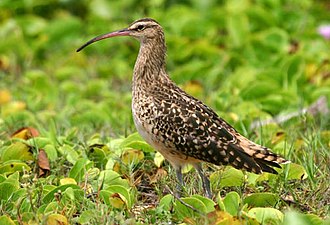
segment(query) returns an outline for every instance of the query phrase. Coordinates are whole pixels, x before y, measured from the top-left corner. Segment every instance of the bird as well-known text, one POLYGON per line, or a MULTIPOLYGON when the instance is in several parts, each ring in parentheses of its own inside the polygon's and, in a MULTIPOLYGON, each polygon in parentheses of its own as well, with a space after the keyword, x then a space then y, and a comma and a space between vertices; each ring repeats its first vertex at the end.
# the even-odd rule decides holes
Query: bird
POLYGON ((217 165, 230 165, 235 168, 258 174, 265 172, 277 174, 277 171, 272 167, 281 168, 280 164, 290 163, 290 161, 273 152, 268 148, 253 142, 242 135, 232 126, 223 119, 212 109, 201 101, 185 92, 172 81, 166 70, 166 47, 164 31, 160 23, 151 18, 143 18, 135 21, 126 28, 100 35, 90 40, 77 49, 77 53, 92 43, 105 39, 120 36, 128 36, 137 39, 140 43, 139 52, 134 66, 132 82, 132 113, 135 127, 144 140, 167 159, 174 169, 177 177, 177 189, 179 197, 184 186, 182 172, 182 168, 189 163, 195 168, 202 181, 202 186, 205 196, 212 199, 210 183, 202 168, 201 163, 205 162, 217 165))

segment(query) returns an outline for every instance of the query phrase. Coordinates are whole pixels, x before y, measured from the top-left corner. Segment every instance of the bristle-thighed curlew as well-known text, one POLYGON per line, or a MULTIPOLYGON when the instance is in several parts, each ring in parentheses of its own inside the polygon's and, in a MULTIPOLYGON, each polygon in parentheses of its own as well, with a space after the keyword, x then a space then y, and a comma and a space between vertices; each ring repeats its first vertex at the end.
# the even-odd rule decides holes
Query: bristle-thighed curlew
POLYGON ((213 110, 197 99, 191 96, 181 89, 171 80, 166 72, 165 64, 166 48, 164 33, 162 28, 158 22, 148 17, 134 22, 127 28, 99 36, 89 41, 76 51, 79 51, 93 42, 116 36, 130 36, 140 40, 140 50, 134 67, 132 91, 132 109, 134 121, 139 134, 168 160, 174 168, 182 188, 183 184, 181 169, 185 164, 192 164, 202 179, 204 192, 208 197, 212 197, 208 178, 203 174, 200 163, 207 162, 219 165, 230 165, 236 168, 255 173, 267 172, 277 174, 273 167, 282 168, 278 165, 289 162, 269 149, 253 142, 244 137, 225 121, 218 116, 213 110))

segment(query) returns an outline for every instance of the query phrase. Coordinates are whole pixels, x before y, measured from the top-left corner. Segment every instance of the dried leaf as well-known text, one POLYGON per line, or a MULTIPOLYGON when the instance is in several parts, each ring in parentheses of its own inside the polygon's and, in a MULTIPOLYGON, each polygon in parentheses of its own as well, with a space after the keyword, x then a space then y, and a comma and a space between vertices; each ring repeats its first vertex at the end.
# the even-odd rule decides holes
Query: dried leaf
POLYGON ((32 127, 23 127, 14 132, 11 136, 11 138, 19 138, 25 140, 27 140, 31 138, 39 136, 39 131, 32 127))
POLYGON ((49 158, 48 160, 47 154, 44 150, 40 149, 39 151, 38 158, 39 175, 39 177, 47 177, 50 173, 50 167, 49 158))

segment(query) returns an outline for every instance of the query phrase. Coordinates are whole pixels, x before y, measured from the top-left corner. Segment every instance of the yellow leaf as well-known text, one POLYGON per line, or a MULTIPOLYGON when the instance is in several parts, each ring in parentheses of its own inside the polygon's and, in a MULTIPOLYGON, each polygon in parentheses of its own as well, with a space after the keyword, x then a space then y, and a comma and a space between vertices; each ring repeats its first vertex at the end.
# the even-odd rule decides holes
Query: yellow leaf
POLYGON ((136 164, 140 162, 144 157, 144 155, 143 151, 134 149, 131 149, 124 152, 121 157, 122 162, 126 164, 136 164))
POLYGON ((120 195, 121 194, 115 193, 111 195, 109 199, 110 202, 113 207, 119 209, 123 209, 125 205, 125 202, 120 195))
POLYGON ((25 140, 27 140, 33 137, 35 137, 39 136, 39 131, 32 127, 23 127, 13 133, 11 136, 11 138, 19 138, 25 140))
POLYGON ((70 178, 63 178, 61 179, 60 180, 60 185, 71 184, 76 184, 78 183, 74 180, 76 179, 70 178))
POLYGON ((2 161, 15 160, 21 160, 25 162, 26 161, 33 160, 33 154, 31 150, 31 147, 21 142, 16 142, 12 144, 5 149, 2 154, 2 161))
POLYGON ((62 215, 58 214, 52 214, 48 216, 46 224, 49 225, 67 225, 68 223, 68 221, 66 217, 62 215))
POLYGON ((0 224, 5 225, 15 225, 14 221, 8 216, 7 215, 4 215, 0 216, 0 224))
POLYGON ((155 154, 154 161, 155 165, 159 168, 161 167, 161 165, 165 159, 161 153, 157 152, 155 154))
POLYGON ((9 91, 7 90, 0 90, 0 105, 3 105, 11 101, 11 95, 9 91))

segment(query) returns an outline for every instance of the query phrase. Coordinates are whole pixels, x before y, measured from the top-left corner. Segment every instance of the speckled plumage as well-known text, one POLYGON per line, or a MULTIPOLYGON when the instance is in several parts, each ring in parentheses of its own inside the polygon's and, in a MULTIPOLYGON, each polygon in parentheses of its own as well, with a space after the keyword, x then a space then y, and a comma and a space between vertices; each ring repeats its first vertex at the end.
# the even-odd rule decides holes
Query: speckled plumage
POLYGON ((128 28, 98 37, 85 44, 82 48, 95 41, 114 36, 132 36, 140 41, 140 48, 134 69, 132 91, 132 109, 134 121, 137 129, 141 136, 167 159, 176 170, 180 183, 182 183, 181 167, 188 163, 194 165, 203 180, 203 187, 207 195, 211 196, 208 179, 202 173, 199 162, 207 162, 219 165, 231 165, 236 168, 256 173, 266 172, 277 173, 272 167, 280 167, 279 164, 289 162, 283 158, 271 152, 268 148, 258 145, 239 134, 235 129, 222 119, 210 108, 175 85, 166 72, 165 65, 166 48, 163 30, 159 23, 152 19, 146 18, 133 22, 128 28))

